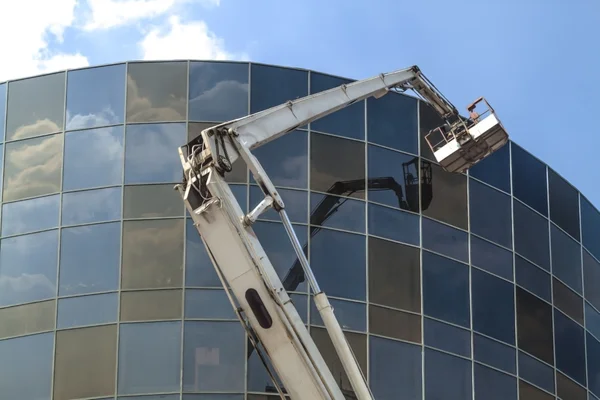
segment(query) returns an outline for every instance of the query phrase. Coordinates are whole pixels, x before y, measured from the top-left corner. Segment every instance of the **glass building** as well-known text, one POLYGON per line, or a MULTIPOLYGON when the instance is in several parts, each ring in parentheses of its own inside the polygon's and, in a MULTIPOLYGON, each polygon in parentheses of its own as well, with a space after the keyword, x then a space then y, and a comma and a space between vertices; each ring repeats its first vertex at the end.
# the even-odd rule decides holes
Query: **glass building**
MULTIPOLYGON (((211 124, 232 119, 341 84, 349 80, 311 71, 250 63, 178 61, 117 64, 50 74, 0 84, 0 122, 2 181, 0 260, 0 399, 9 400, 139 399, 144 400, 258 400, 274 398, 273 385, 235 316, 174 186, 182 177, 177 148, 211 124)), ((512 142, 465 174, 448 174, 435 163, 422 135, 441 122, 431 108, 413 97, 393 93, 383 98, 363 101, 291 133, 254 151, 281 193, 319 281, 328 294, 377 400, 439 399, 450 400, 583 400, 600 398, 600 212, 558 173, 512 142)), ((276 214, 271 210, 254 226, 269 256, 291 292, 296 305, 343 389, 352 397, 349 384, 312 302, 306 282, 291 279, 296 257, 276 214)), ((240 203, 250 210, 262 196, 244 166, 237 163, 228 178, 240 203)))

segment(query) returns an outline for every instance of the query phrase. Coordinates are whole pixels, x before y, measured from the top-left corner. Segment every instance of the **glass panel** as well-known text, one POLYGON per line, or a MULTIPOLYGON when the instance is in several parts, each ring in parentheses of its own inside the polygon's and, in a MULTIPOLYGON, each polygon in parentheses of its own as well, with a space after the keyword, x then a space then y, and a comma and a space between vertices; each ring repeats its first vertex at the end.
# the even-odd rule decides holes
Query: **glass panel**
POLYGON ((537 159, 525 150, 511 141, 513 181, 513 195, 520 200, 545 216, 548 216, 548 203, 547 188, 546 165, 537 159))
POLYGON ((62 168, 62 156, 63 138, 62 134, 58 134, 6 144, 6 150, 4 173, 3 201, 11 201, 58 192, 60 188, 62 168))
MULTIPOLYGON (((329 299, 342 329, 366 332, 367 328, 366 315, 366 305, 363 303, 353 302, 336 299, 329 299)), ((311 299, 310 304, 310 321, 311 325, 325 326, 315 304, 314 299, 311 299)))
POLYGON ((427 103, 423 101, 419 101, 419 123, 420 133, 419 131, 420 139, 420 155, 430 160, 435 161, 435 158, 425 138, 429 131, 443 125, 445 122, 434 109, 427 103))
POLYGON ((365 203, 361 201, 347 198, 330 195, 324 195, 316 193, 311 193, 310 197, 311 201, 311 216, 310 221, 311 225, 334 228, 364 233, 365 231, 365 203))
POLYGON ((121 187, 114 187, 87 191, 63 193, 62 202, 62 225, 73 225, 116 220, 121 218, 121 211, 122 191, 121 187))
POLYGON ((594 338, 588 333, 586 333, 586 349, 588 376, 588 387, 595 395, 600 396, 600 342, 594 338))
POLYGON ((397 339, 418 343, 422 343, 421 336, 421 315, 407 313, 386 308, 370 305, 369 308, 369 333, 375 334, 397 339))
POLYGON ((600 214, 588 200, 581 196, 581 206, 582 244, 598 259, 600 259, 600 214))
POLYGON ((369 366, 370 386, 374 396, 378 400, 410 400, 422 398, 422 348, 419 346, 378 337, 370 336, 369 341, 369 366))
MULTIPOLYGON (((290 298, 294 304, 297 310, 300 317, 305 324, 309 324, 308 317, 308 309, 309 307, 308 302, 309 300, 307 295, 296 293, 291 293, 290 298)), ((349 318, 343 317, 349 313, 344 310, 344 306, 350 302, 344 302, 340 300, 334 299, 330 299, 330 303, 338 305, 342 304, 342 310, 336 309, 336 316, 340 316, 340 312, 341 310, 341 316, 347 323, 349 318)), ((360 322, 363 326, 362 330, 366 330, 366 315, 360 322)), ((362 307, 364 310, 363 314, 366 314, 366 307, 362 307)), ((350 329, 354 329, 356 328, 353 324, 353 328, 347 328, 350 329)), ((310 303, 314 305, 313 301, 310 303)), ((351 303, 354 304, 360 304, 358 303, 351 303)), ((350 326, 348 323, 346 326, 350 326)), ((352 323, 355 324, 354 320, 352 323)), ((360 314, 358 317, 360 318, 360 314)))
POLYGON ((181 165, 177 149, 186 142, 185 124, 173 123, 171 124, 143 124, 127 126, 126 137, 125 166, 125 184, 140 183, 179 182, 182 176, 181 165))
POLYGON ((427 218, 422 218, 422 242, 423 247, 456 259, 466 262, 468 262, 468 235, 467 233, 427 218))
POLYGON ((126 64, 120 64, 102 67, 68 71, 67 84, 67 95, 66 126, 67 130, 92 128, 96 127, 124 123, 126 64))
POLYGON ((55 310, 56 304, 54 300, 35 303, 5 308, 0 308, 0 339, 52 330, 55 328, 55 310))
POLYGON ((583 264, 584 282, 585 298, 598 309, 600 309, 600 290, 596 289, 600 287, 600 263, 593 258, 587 251, 583 251, 583 264))
POLYGON ((44 134, 59 132, 63 129, 64 119, 65 93, 65 76, 64 72, 15 81, 11 81, 8 85, 8 97, 6 127, 6 140, 12 140, 23 139, 44 134))
MULTIPOLYGON (((305 131, 296 130, 285 135, 256 149, 252 152, 257 158, 274 185, 279 186, 295 188, 307 188, 308 182, 308 133, 305 131)), ((252 173, 250 182, 255 183, 252 173)))
MULTIPOLYGON (((183 394, 182 399, 185 400, 244 400, 244 394, 183 394)), ((249 394, 247 398, 249 400, 259 400, 268 398, 269 399, 277 400, 278 396, 256 395, 251 395, 249 394)), ((178 396, 177 398, 173 399, 163 399, 166 400, 179 400, 178 396)), ((147 400, 155 400, 153 399, 144 399, 147 400)))
POLYGON ((220 319, 235 319, 237 318, 232 305, 224 290, 201 290, 187 289, 185 292, 185 318, 220 319))
MULTIPOLYGON (((268 392, 275 393, 276 391, 274 384, 265 367, 251 343, 248 343, 247 368, 247 390, 251 391, 268 392)), ((271 371, 273 371, 272 363, 266 357, 266 363, 271 371)), ((275 374, 275 378, 280 386, 285 389, 280 379, 275 374)), ((264 347, 259 343, 259 348, 264 354, 264 347)), ((279 399, 278 394, 275 399, 279 399)))
POLYGON ((54 386, 54 400, 67 400, 79 398, 89 398, 99 396, 109 396, 115 393, 115 378, 117 343, 117 325, 112 325, 63 331, 57 332, 56 343, 56 352, 54 386))
POLYGON ((186 219, 186 227, 185 262, 186 266, 185 271, 185 282, 187 287, 193 286, 204 287, 222 287, 222 284, 207 253, 206 248, 198 232, 191 219, 186 219))
POLYGON ((515 254, 515 271, 516 283, 526 289, 545 300, 551 303, 551 279, 550 274, 547 273, 540 268, 522 258, 515 254))
POLYGON ((121 324, 119 334, 119 347, 118 394, 130 394, 160 392, 171 392, 178 391, 180 387, 181 351, 181 322, 154 322, 148 323, 121 324))
POLYGON ((554 278, 553 279, 553 291, 554 305, 559 309, 582 325, 584 324, 584 320, 583 299, 563 284, 554 278))
POLYGON ((557 394, 560 399, 565 400, 587 400, 587 394, 586 389, 578 385, 570 379, 564 375, 559 372, 556 373, 557 385, 557 394))
POLYGON ((0 341, 0 385, 3 399, 30 399, 49 400, 51 396, 54 344, 54 333, 49 333, 36 335, 0 341))
MULTIPOLYGON (((376 202, 410 211, 419 212, 419 175, 422 171, 419 171, 419 158, 372 145, 368 145, 368 178, 369 200, 376 202)), ((422 185, 429 185, 430 181, 423 179, 422 185)), ((423 199, 424 209, 428 207, 428 202, 423 199)), ((424 187, 423 191, 425 194, 426 190, 424 187)))
POLYGON ((483 237, 508 248, 512 248, 511 198, 508 196, 483 184, 471 179, 469 189, 470 221, 470 228, 472 233, 483 237))
POLYGON ((218 322, 186 321, 184 335, 183 390, 185 392, 208 391, 244 391, 244 376, 245 372, 244 361, 245 338, 243 329, 239 322, 218 322))
POLYGON ((41 198, 38 198, 11 203, 5 203, 2 207, 2 235, 7 236, 45 230, 58 227, 59 221, 60 195, 54 195, 41 198))
POLYGON ((172 217, 183 216, 184 212, 184 207, 181 200, 181 197, 177 191, 173 190, 173 185, 164 184, 162 185, 144 185, 126 186, 124 190, 124 201, 123 218, 149 218, 172 217))
POLYGON ((471 278, 473 317, 473 326, 474 330, 510 344, 515 344, 514 287, 515 285, 473 268, 471 278))
POLYGON ((172 219, 170 220, 159 220, 125 221, 123 228, 123 253, 121 287, 125 289, 132 289, 174 287, 181 287, 183 278, 183 252, 184 220, 172 219))
POLYGON ((0 84, 0 138, 3 142, 5 135, 4 136, 5 131, 5 121, 6 107, 6 103, 7 85, 5 84, 0 84))
POLYGON ((516 351, 514 348, 496 341, 474 333, 473 335, 474 359, 509 373, 516 374, 516 351))
POLYGON ((118 306, 118 293, 108 293, 110 294, 91 295, 87 296, 59 299, 58 304, 58 316, 57 329, 71 328, 90 325, 106 324, 117 321, 118 306))
POLYGON ((123 178, 123 144, 124 126, 108 127, 82 131, 70 132, 65 133, 64 175, 63 190, 71 190, 116 185, 121 185, 123 178))
POLYGON ((365 236, 322 229, 311 238, 311 250, 310 259, 313 271, 320 286, 330 296, 361 300, 365 300, 366 294, 366 241, 365 236))
POLYGON ((587 330, 591 333, 598 338, 600 338, 600 315, 590 304, 586 302, 585 305, 585 325, 587 330))
POLYGON ((418 100, 413 97, 397 93, 390 92, 385 96, 378 99, 372 98, 368 98, 367 103, 367 120, 368 140, 372 142, 414 154, 418 154, 418 129, 417 108, 418 100))
POLYGON ((58 230, 53 230, 40 233, 25 235, 6 239, 2 239, 0 253, 0 306, 5 306, 48 299, 56 296, 57 265, 58 253, 58 230))
POLYGON ((519 353, 519 376, 531 383, 547 391, 554 393, 554 372, 553 368, 520 351, 519 353))
POLYGON ((429 399, 466 400, 472 398, 472 369, 470 361, 456 357, 426 348, 424 361, 425 363, 425 396, 429 399))
POLYGON ((507 250, 501 248, 487 241, 471 235, 471 241, 470 245, 471 253, 471 264, 492 273, 509 280, 513 281, 513 253, 507 250))
POLYGON ((542 391, 534 386, 533 386, 522 380, 519 380, 519 398, 523 400, 554 400, 554 396, 542 391))
POLYGON ((59 287, 59 295, 63 296, 117 290, 119 283, 119 270, 121 251, 121 222, 62 229, 59 287))
POLYGON ((564 179, 548 167, 549 196, 550 208, 550 219, 573 237, 579 240, 580 236, 579 211, 578 191, 564 179))
POLYGON ((190 62, 189 69, 189 120, 222 122, 238 118, 248 114, 248 89, 249 67, 247 63, 201 62, 190 62))
POLYGON ((473 166, 469 170, 469 175, 491 185, 508 193, 511 193, 510 182, 510 145, 505 145, 473 166))
POLYGON ((548 220, 542 217, 519 202, 513 200, 514 208, 514 231, 515 251, 519 253, 542 268, 550 271, 549 238, 549 233, 548 220))
POLYGON ((469 331, 450 325, 427 318, 424 318, 424 337, 425 345, 437 348, 445 351, 450 352, 467 357, 471 357, 471 335, 469 331))
POLYGON ((554 314, 555 340, 556 367, 568 376, 585 386, 586 384, 585 339, 585 333, 583 328, 555 309, 554 314))
MULTIPOLYGON (((288 216, 292 222, 307 223, 308 193, 305 191, 282 189, 276 189, 285 205, 288 216)), ((251 210, 264 198, 264 194, 258 186, 251 185, 249 190, 250 192, 249 205, 251 210)), ((268 220, 281 221, 279 214, 273 209, 271 208, 261 215, 259 219, 268 220)))
POLYGON ((368 240, 369 290, 369 302, 421 313, 421 293, 420 252, 418 248, 404 245, 376 238, 370 236, 368 240))
MULTIPOLYGON (((463 175, 445 171, 439 166, 435 164, 429 164, 431 167, 431 188, 422 187, 421 192, 421 196, 423 215, 439 220, 463 229, 468 229, 467 218, 467 178, 463 175), (432 199, 427 208, 425 206, 424 199, 432 199), (431 189, 431 193, 426 192, 431 189)), ((424 168, 426 162, 422 160, 422 167, 424 168)))
POLYGON ((187 62, 146 62, 144 63, 132 63, 128 64, 127 85, 127 122, 148 122, 186 120, 187 92, 187 62))
POLYGON ((177 319, 182 317, 182 290, 159 290, 155 291, 121 292, 121 298, 120 317, 121 321, 143 321, 156 320, 177 319))
MULTIPOLYGON (((318 131, 364 140, 365 136, 365 105, 364 100, 356 103, 315 121, 311 123, 311 129, 318 131)), ((310 92, 313 94, 346 84, 350 83, 353 81, 346 79, 315 72, 311 72, 310 77, 310 92)))
POLYGON ((368 231, 370 235, 374 235, 397 241, 415 245, 419 245, 420 241, 419 233, 420 231, 420 220, 419 215, 401 211, 390 208, 369 203, 368 206, 368 231))
POLYGON ((560 279, 574 290, 581 294, 582 292, 581 246, 558 228, 551 224, 551 243, 552 265, 552 271, 553 275, 560 279))
POLYGON ((251 64, 251 113, 254 113, 308 95, 308 72, 299 70, 256 64, 251 64))
POLYGON ((423 251, 422 257, 423 269, 423 285, 424 313, 432 317, 466 327, 470 326, 469 275, 469 268, 465 265, 438 255, 423 251))
POLYGON ((516 378, 499 372, 485 366, 476 363, 474 366, 475 399, 480 400, 517 400, 517 383, 516 378))
POLYGON ((554 364, 554 358, 553 354, 554 348, 553 344, 552 321, 552 307, 548 304, 522 289, 517 287, 516 297, 517 305, 517 322, 518 342, 519 348, 552 365, 554 364))

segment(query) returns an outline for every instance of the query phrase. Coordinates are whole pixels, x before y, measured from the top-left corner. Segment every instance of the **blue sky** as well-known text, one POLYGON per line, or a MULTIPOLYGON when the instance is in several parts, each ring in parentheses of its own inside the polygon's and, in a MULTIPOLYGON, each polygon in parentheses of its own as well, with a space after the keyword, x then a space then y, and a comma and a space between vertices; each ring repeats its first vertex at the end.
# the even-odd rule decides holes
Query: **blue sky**
POLYGON ((600 104, 600 0, 495 0, 465 1, 424 0, 411 2, 399 0, 305 0, 301 1, 267 0, 78 0, 21 0, 0 5, 0 14, 11 23, 0 26, 0 35, 20 38, 12 43, 0 42, 0 51, 12 63, 0 65, 0 81, 52 70, 138 59, 199 58, 241 59, 313 69, 357 79, 416 64, 459 109, 481 95, 485 96, 497 111, 513 140, 542 160, 567 179, 600 208, 600 168, 596 162, 596 149, 600 147, 600 128, 593 121, 600 104), (36 17, 31 16, 31 9, 37 9, 36 17))

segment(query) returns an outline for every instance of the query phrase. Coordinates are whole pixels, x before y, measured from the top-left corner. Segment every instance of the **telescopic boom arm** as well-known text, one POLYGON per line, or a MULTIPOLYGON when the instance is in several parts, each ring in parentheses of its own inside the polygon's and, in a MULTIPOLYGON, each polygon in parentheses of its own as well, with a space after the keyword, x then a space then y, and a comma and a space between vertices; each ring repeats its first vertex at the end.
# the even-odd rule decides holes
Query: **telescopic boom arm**
MULTIPOLYGON (((474 157, 461 155, 464 147, 476 148, 481 159, 493 150, 484 144, 485 133, 491 129, 498 130, 499 123, 473 121, 470 127, 460 118, 455 108, 426 80, 417 66, 358 81, 292 101, 260 112, 203 130, 198 138, 179 148, 179 153, 184 173, 183 183, 177 187, 201 237, 217 273, 239 318, 256 348, 261 347, 275 370, 268 372, 278 375, 290 397, 295 400, 344 400, 343 395, 305 326, 252 228, 253 224, 262 213, 272 207, 279 213, 312 290, 315 303, 357 398, 361 400, 371 400, 373 397, 325 293, 319 287, 285 210, 285 206, 273 184, 251 151, 293 130, 366 98, 373 96, 378 98, 393 90, 413 89, 431 103, 445 121, 443 134, 455 136, 442 148, 462 161, 462 168, 477 162, 474 157), (232 165, 240 156, 247 165, 265 196, 255 209, 246 214, 242 211, 223 176, 232 170, 232 165), (468 133, 476 127, 479 137, 468 133)), ((457 163, 447 165, 456 170, 457 163)))

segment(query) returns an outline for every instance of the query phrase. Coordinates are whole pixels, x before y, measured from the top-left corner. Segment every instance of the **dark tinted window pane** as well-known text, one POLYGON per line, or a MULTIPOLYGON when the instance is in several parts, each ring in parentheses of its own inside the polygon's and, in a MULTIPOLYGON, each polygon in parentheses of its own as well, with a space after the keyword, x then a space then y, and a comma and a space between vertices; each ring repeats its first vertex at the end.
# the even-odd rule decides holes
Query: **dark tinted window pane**
POLYGON ((568 318, 559 311, 555 310, 554 315, 556 358, 556 367, 564 373, 581 384, 586 386, 586 374, 584 332, 583 328, 568 318))
POLYGON ((18 336, 52 330, 55 328, 55 311, 56 303, 54 299, 49 301, 40 302, 23 305, 4 308, 0 308, 0 339, 4 339, 9 337, 18 336))
POLYGON ((600 263, 593 258, 587 251, 583 251, 583 262, 584 284, 585 296, 587 300, 597 308, 600 309, 600 290, 597 289, 600 287, 600 263))
POLYGON ((519 202, 513 200, 514 208, 514 221, 515 251, 546 270, 550 270, 548 220, 536 213, 519 202))
POLYGON ((600 214, 588 200, 581 196, 581 206, 582 244, 598 259, 600 259, 600 214))
POLYGON ((42 334, 0 341, 0 384, 3 399, 24 399, 49 400, 51 395, 54 343, 54 333, 42 334))
POLYGON ((368 228, 369 234, 385 238, 410 244, 419 245, 420 241, 419 235, 420 227, 419 228, 420 220, 419 215, 369 203, 368 206, 368 228))
POLYGON ((6 103, 7 85, 5 84, 1 84, 0 87, 0 140, 4 140, 5 123, 6 103))
MULTIPOLYGON (((429 164, 431 167, 431 193, 427 193, 428 189, 423 185, 421 191, 422 193, 421 198, 423 215, 439 220, 463 229, 467 229, 467 180, 466 176, 445 171, 439 166, 435 164, 429 164), (424 202, 431 195, 431 203, 426 208, 424 202)), ((422 161, 422 166, 424 166, 425 161, 422 161)))
POLYGON ((358 191, 352 190, 347 190, 348 186, 339 188, 344 191, 336 193, 364 199, 365 163, 365 144, 360 142, 313 133, 311 136, 311 155, 310 188, 313 190, 332 193, 339 189, 334 185, 340 182, 351 181, 352 186, 361 188, 361 185, 363 189, 358 191), (334 153, 338 156, 333 157, 334 153))
POLYGON ((522 380, 519 380, 519 399, 524 400, 554 400, 554 396, 551 395, 522 380))
POLYGON ((179 319, 182 317, 182 290, 146 290, 144 291, 121 292, 120 317, 121 321, 145 321, 156 320, 179 319))
POLYGON ((245 63, 197 62, 190 62, 189 69, 189 119, 199 121, 213 121, 218 122, 231 120, 244 116, 248 113, 248 88, 249 66, 245 63))
MULTIPOLYGON (((183 394, 182 399, 185 400, 244 400, 244 394, 183 394)), ((247 400, 260 400, 264 399, 263 395, 248 395, 247 400)), ((270 400, 273 397, 273 400, 277 400, 277 396, 270 396, 269 397, 270 400)), ((172 399, 174 400, 179 400, 179 397, 172 399)), ((140 400, 155 400, 153 399, 145 399, 140 400)), ((163 399, 166 400, 171 400, 171 399, 163 399)))
POLYGON ((556 373, 557 385, 557 394, 560 399, 565 400, 584 400, 588 399, 586 390, 564 375, 559 372, 556 373))
POLYGON ((475 363, 474 366, 475 395, 475 400, 517 400, 517 383, 516 378, 502 373, 482 365, 475 363))
POLYGON ((251 64, 251 113, 253 113, 308 95, 308 73, 305 71, 263 65, 251 64))
MULTIPOLYGON (((335 311, 334 311, 342 329, 347 330, 352 330, 364 332, 367 330, 366 313, 366 305, 363 303, 353 302, 336 299, 330 299, 330 302, 335 311)), ((314 301, 314 299, 311 299, 310 323, 313 325, 324 326, 322 319, 314 301)), ((299 313, 302 314, 299 309, 299 313)))
MULTIPOLYGON (((285 205, 286 211, 290 220, 293 222, 307 223, 307 219, 308 195, 306 191, 283 189, 278 189, 278 192, 285 205)), ((257 206, 264 197, 262 190, 258 186, 250 185, 250 210, 257 206)), ((280 221, 282 220, 275 210, 271 208, 260 216, 260 219, 280 221)))
POLYGON ((423 281, 424 313, 430 316, 456 324, 468 327, 470 319, 469 302, 469 268, 465 265, 438 255, 424 251, 422 255, 423 269, 423 281))
POLYGON ((513 195, 537 211, 546 216, 548 215, 547 180, 546 173, 546 165, 544 164, 522 148, 517 145, 513 142, 511 142, 513 180, 513 195))
POLYGON ((60 188, 62 165, 63 134, 59 134, 6 144, 6 151, 4 171, 4 178, 3 201, 10 201, 59 192, 60 188))
POLYGON ((552 273, 578 293, 582 294, 582 273, 581 246, 567 235, 553 225, 551 225, 551 242, 552 264, 552 273))
POLYGON ((117 325, 104 326, 71 330, 57 332, 54 386, 54 400, 67 400, 71 399, 113 395, 115 391, 115 378, 117 343, 117 325))
POLYGON ((468 263, 468 234, 465 232, 427 218, 422 218, 422 233, 423 247, 445 255, 468 263))
POLYGON ((477 331, 510 344, 515 344, 514 309, 514 285, 477 269, 473 269, 471 275, 473 311, 473 328, 477 331))
POLYGON ((52 298, 56 296, 57 263, 58 251, 58 230, 20 236, 1 240, 0 253, 0 306, 4 306, 52 298))
POLYGON ((121 252, 121 222, 102 224, 62 229, 59 289, 60 296, 108 291, 118 289, 119 279, 119 268, 121 252))
POLYGON ((512 347, 505 345, 501 343, 474 333, 473 335, 474 359, 512 374, 516 374, 516 350, 512 347))
POLYGON ((122 191, 121 187, 108 188, 77 192, 64 193, 62 199, 62 225, 73 225, 116 220, 121 218, 121 213, 122 191))
MULTIPOLYGON (((311 123, 311 129, 318 131, 364 140, 365 134, 365 105, 364 100, 354 104, 315 121, 311 123)), ((314 72, 310 73, 310 89, 311 93, 317 93, 352 82, 345 79, 314 72)))
POLYGON ((185 124, 143 124, 127 126, 126 138, 125 183, 129 184, 134 183, 179 182, 182 176, 181 164, 177 150, 186 140, 185 124))
MULTIPOLYGON (((123 126, 100 128, 83 131, 65 133, 64 175, 63 190, 68 190, 117 185, 122 184, 123 174, 123 139, 124 129, 123 126)), ((154 160, 148 164, 156 162, 154 160)))
POLYGON ((429 131, 443 125, 445 122, 434 109, 430 105, 423 101, 419 101, 419 106, 420 145, 421 156, 433 161, 435 161, 435 158, 425 138, 429 131))
POLYGON ((159 288, 166 287, 178 287, 182 286, 184 220, 169 220, 125 221, 123 229, 123 253, 121 285, 123 289, 159 288))
POLYGON ((68 72, 67 91, 66 130, 90 128, 123 123, 124 119, 125 86, 126 78, 126 64, 119 64, 110 66, 70 71, 68 72))
POLYGON ((183 390, 187 392, 206 391, 244 391, 244 330, 238 322, 214 322, 186 321, 185 326, 184 339, 183 390))
POLYGON ((422 350, 420 346, 404 343, 372 336, 369 338, 370 378, 370 387, 376 399, 381 400, 410 400, 422 398, 422 350))
POLYGON ((186 260, 185 277, 186 286, 222 287, 222 284, 207 253, 206 248, 198 232, 191 219, 186 219, 186 247, 185 256, 186 260))
MULTIPOLYGON (((348 327, 351 325, 355 327, 362 323, 363 327, 362 330, 366 330, 366 307, 361 303, 352 303, 334 299, 330 299, 331 304, 341 305, 342 309, 340 310, 336 308, 337 316, 342 318, 346 326, 342 325, 344 329, 353 329, 348 327)), ((291 293, 290 298, 294 304, 300 317, 305 324, 309 324, 308 317, 309 301, 314 308, 314 301, 310 299, 306 295, 297 293, 291 293)))
POLYGON ((591 333, 598 338, 600 338, 600 315, 590 304, 586 302, 585 305, 585 321, 586 329, 591 333))
POLYGON ((311 263, 317 280, 323 290, 331 296, 360 300, 365 300, 366 292, 366 244, 365 236, 323 229, 311 238, 311 263))
POLYGON ((372 305, 369 308, 369 333, 417 343, 421 343, 421 316, 416 314, 412 314, 372 305))
POLYGON ((116 322, 117 318, 118 304, 118 293, 108 293, 110 294, 91 295, 87 296, 66 298, 58 300, 58 308, 57 329, 70 328, 89 325, 95 325, 116 322))
POLYGON ((218 290, 186 289, 185 294, 185 318, 228 319, 235 319, 237 318, 232 305, 224 290, 218 290))
POLYGON ((479 162, 470 168, 469 171, 470 176, 474 177, 508 193, 511 191, 510 184, 510 145, 506 145, 501 148, 479 162))
POLYGON ((470 228, 473 233, 488 239, 505 247, 512 248, 511 198, 504 194, 474 180, 470 180, 469 192, 470 210, 470 228))
POLYGON ((370 302, 415 312, 421 312, 421 305, 420 252, 418 248, 404 245, 376 238, 370 236, 368 240, 369 252, 369 298, 370 302))
POLYGON ((311 216, 310 221, 311 225, 334 228, 353 231, 363 233, 365 232, 365 203, 362 201, 341 197, 330 195, 326 195, 315 193, 311 193, 311 216))
POLYGON ((550 219, 572 236, 579 240, 580 236, 579 213, 579 195, 576 189, 554 171, 549 168, 548 172, 550 211, 550 219))
POLYGON ((549 274, 526 260, 516 255, 515 258, 515 271, 516 283, 526 289, 549 302, 551 302, 551 278, 549 274))
POLYGON ((44 134, 58 132, 63 129, 64 117, 65 83, 65 73, 57 73, 16 81, 10 82, 8 86, 8 97, 6 127, 6 140, 23 139, 44 134))
POLYGON ((518 342, 519 348, 550 364, 554 364, 553 350, 552 318, 552 307, 538 298, 522 289, 517 287, 517 322, 518 342))
POLYGON ((429 349, 425 349, 425 398, 432 399, 465 400, 472 398, 472 369, 470 361, 429 349))
POLYGON ((471 264, 506 279, 513 280, 513 256, 512 252, 501 248, 489 242, 471 235, 471 241, 470 245, 471 251, 471 264))
POLYGON ((519 376, 531 383, 547 391, 554 393, 554 369, 551 367, 522 352, 519 352, 519 376))
MULTIPOLYGON (((307 188, 308 180, 308 133, 305 131, 296 130, 285 135, 256 149, 253 152, 261 164, 274 185, 286 187, 301 188, 307 188)), ((255 182, 251 173, 251 183, 255 182)))
POLYGON ((427 318, 424 318, 424 337, 425 345, 437 348, 445 351, 454 353, 466 357, 470 357, 471 353, 471 335, 469 331, 447 324, 427 318))
POLYGON ((119 335, 119 360, 118 383, 118 394, 130 394, 160 392, 171 392, 178 391, 180 386, 181 340, 181 322, 153 322, 149 323, 121 324, 119 335))
MULTIPOLYGON (((419 158, 372 145, 368 145, 368 176, 369 200, 390 206, 412 211, 419 212, 419 158)), ((427 185, 430 181, 423 179, 423 185, 427 185)))
POLYGON ((147 63, 132 63, 128 64, 127 85, 127 122, 146 122, 165 121, 186 120, 187 68, 187 62, 149 62, 147 63))
POLYGON ((587 364, 588 372, 588 387, 595 395, 600 396, 600 342, 588 333, 586 333, 587 364))
POLYGON ((391 92, 379 99, 371 98, 367 100, 367 117, 368 141, 416 154, 418 154, 418 144, 417 99, 404 95, 391 92))
POLYGON ((184 212, 184 208, 180 194, 174 190, 172 185, 147 185, 125 186, 124 201, 123 218, 149 218, 170 217, 183 216, 184 212))
POLYGON ((59 213, 60 195, 54 195, 45 197, 3 204, 2 209, 2 235, 7 236, 54 228, 59 225, 59 213))
POLYGON ((555 306, 569 316, 583 325, 584 321, 583 301, 582 298, 566 286, 554 278, 553 279, 553 297, 555 306))

